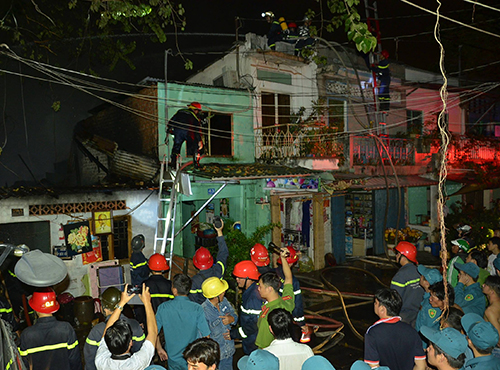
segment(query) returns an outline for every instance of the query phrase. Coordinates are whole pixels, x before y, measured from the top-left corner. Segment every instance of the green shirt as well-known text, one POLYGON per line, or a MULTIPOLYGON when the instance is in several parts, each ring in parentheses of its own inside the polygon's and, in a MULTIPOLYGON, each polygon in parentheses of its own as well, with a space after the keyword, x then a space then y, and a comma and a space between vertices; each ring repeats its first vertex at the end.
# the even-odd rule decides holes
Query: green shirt
POLYGON ((267 317, 269 313, 273 310, 277 308, 283 308, 291 313, 295 306, 294 298, 293 285, 291 284, 285 284, 283 287, 283 292, 282 296, 272 302, 268 302, 262 307, 262 311, 258 319, 257 325, 258 327, 258 331, 255 343, 257 347, 261 349, 269 346, 274 339, 273 335, 270 331, 267 317))

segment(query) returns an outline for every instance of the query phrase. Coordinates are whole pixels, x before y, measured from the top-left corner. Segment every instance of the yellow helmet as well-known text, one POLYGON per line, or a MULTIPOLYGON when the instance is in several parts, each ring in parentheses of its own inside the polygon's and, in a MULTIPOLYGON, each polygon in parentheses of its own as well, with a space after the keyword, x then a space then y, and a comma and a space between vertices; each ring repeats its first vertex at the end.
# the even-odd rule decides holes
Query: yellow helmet
POLYGON ((202 285, 202 290, 204 297, 208 298, 209 299, 219 296, 220 294, 224 292, 228 289, 228 282, 217 277, 210 277, 205 280, 202 285))

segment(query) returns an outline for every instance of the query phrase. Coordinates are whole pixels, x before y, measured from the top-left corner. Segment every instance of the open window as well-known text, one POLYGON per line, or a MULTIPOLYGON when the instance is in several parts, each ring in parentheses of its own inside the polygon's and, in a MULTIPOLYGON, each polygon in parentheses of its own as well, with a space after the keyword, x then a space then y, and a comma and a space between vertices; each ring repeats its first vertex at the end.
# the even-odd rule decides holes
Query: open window
POLYGON ((209 118, 207 127, 205 127, 203 131, 205 138, 206 154, 209 156, 232 156, 233 151, 232 146, 232 115, 219 113, 211 113, 209 118))

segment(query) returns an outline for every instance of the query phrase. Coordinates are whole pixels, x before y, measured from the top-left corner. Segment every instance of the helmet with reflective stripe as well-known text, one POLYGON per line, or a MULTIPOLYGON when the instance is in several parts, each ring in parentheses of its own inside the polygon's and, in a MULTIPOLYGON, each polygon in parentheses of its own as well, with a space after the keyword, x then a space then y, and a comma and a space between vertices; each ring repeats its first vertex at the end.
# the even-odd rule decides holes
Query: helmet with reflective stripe
POLYGON ((386 59, 390 58, 389 57, 389 52, 386 50, 382 50, 381 55, 386 59))
POLYGON ((260 267, 269 265, 270 262, 269 255, 268 251, 265 246, 259 243, 256 243, 252 248, 250 252, 251 260, 255 265, 260 267))
MULTIPOLYGON (((286 259, 288 264, 291 266, 298 261, 298 256, 296 251, 293 247, 289 246, 285 248, 287 248, 289 252, 289 256, 286 259)), ((277 262, 279 263, 277 264, 282 264, 281 259, 280 257, 277 262)))
POLYGON ((205 280, 202 284, 202 290, 204 297, 209 299, 217 297, 228 289, 228 282, 217 277, 210 277, 205 280))
POLYGON ((50 314, 54 313, 59 310, 60 305, 56 298, 55 291, 51 288, 44 288, 34 292, 32 296, 29 300, 29 305, 37 312, 46 314, 50 314))
POLYGON ((112 311, 116 308, 115 307, 119 302, 121 298, 121 291, 115 287, 110 287, 105 290, 101 295, 101 299, 102 307, 111 311, 112 311))
POLYGON ((241 278, 246 278, 257 281, 258 280, 260 275, 258 271, 257 267, 252 261, 246 260, 240 262, 236 264, 233 271, 233 275, 236 277, 241 278))
POLYGON ((267 17, 268 16, 272 18, 275 18, 275 16, 273 12, 271 11, 267 11, 265 12, 264 12, 261 14, 263 18, 267 17))
POLYGON ((201 111, 202 109, 202 107, 200 103, 198 102, 193 102, 188 105, 189 110, 190 109, 196 109, 201 111))
POLYGON ((165 256, 159 253, 155 253, 149 258, 148 263, 150 270, 155 271, 167 271, 169 270, 169 266, 165 257, 165 256))
POLYGON ((398 244, 395 248, 395 250, 403 255, 409 260, 414 263, 418 263, 416 258, 417 254, 417 250, 415 246, 411 243, 406 241, 402 241, 398 243, 398 244))
POLYGON ((144 247, 145 243, 145 239, 143 235, 141 234, 134 236, 131 242, 131 246, 133 251, 137 252, 142 250, 144 247))
POLYGON ((213 258, 208 249, 204 247, 200 247, 196 252, 193 258, 193 262, 196 268, 203 270, 209 269, 213 264, 213 258))

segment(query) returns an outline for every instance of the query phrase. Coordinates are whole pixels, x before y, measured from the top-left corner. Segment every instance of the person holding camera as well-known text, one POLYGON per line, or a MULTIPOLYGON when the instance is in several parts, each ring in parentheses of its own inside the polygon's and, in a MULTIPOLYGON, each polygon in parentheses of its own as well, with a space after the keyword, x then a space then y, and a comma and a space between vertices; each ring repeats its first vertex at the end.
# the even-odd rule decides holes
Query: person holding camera
MULTIPOLYGON (((121 299, 122 292, 115 287, 109 287, 100 296, 103 315, 106 317, 106 321, 98 324, 92 328, 87 337, 84 347, 85 370, 96 370, 95 359, 100 340, 102 339, 106 324, 112 314, 119 303, 121 299)), ((144 343, 145 337, 142 327, 137 320, 128 318, 124 315, 122 313, 118 319, 123 320, 129 324, 132 331, 132 340, 133 344, 130 350, 131 353, 138 352, 144 343)))
POLYGON ((96 354, 95 363, 97 369, 102 370, 127 369, 142 370, 149 366, 154 355, 158 331, 154 313, 151 302, 151 298, 148 287, 143 284, 142 288, 142 292, 139 296, 145 307, 148 332, 146 339, 140 350, 132 355, 131 350, 133 343, 131 326, 125 321, 119 319, 124 306, 135 296, 135 293, 128 294, 129 288, 127 283, 125 291, 121 293, 121 298, 114 311, 108 320, 98 349, 96 354))
POLYGON ((192 286, 189 295, 189 299, 201 305, 206 300, 202 293, 202 285, 205 280, 211 277, 223 278, 229 253, 223 234, 224 223, 219 217, 215 217, 214 222, 214 227, 217 233, 218 252, 217 254, 215 264, 213 258, 208 249, 204 247, 200 247, 196 252, 193 258, 193 264, 199 271, 196 275, 192 277, 192 286))

